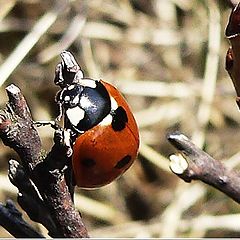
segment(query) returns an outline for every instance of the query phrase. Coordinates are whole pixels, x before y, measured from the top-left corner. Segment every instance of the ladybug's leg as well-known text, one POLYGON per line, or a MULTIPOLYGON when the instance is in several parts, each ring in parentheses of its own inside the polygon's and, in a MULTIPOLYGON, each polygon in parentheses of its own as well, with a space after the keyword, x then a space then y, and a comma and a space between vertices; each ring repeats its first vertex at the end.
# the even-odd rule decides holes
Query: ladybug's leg
POLYGON ((73 145, 75 141, 79 135, 79 134, 74 131, 71 129, 67 129, 68 133, 69 131, 71 141, 71 145, 73 145))
POLYGON ((42 120, 38 121, 34 121, 34 124, 38 127, 39 127, 50 125, 53 129, 57 130, 62 128, 61 127, 56 121, 49 121, 42 120))
POLYGON ((71 137, 71 136, 68 130, 64 130, 63 128, 60 128, 56 130, 54 136, 54 142, 65 147, 67 155, 67 157, 70 157, 72 154, 71 137))
POLYGON ((63 162, 64 164, 64 168, 63 166, 62 170, 64 173, 67 185, 68 185, 72 200, 73 200, 74 190, 73 175, 72 166, 71 157, 73 153, 72 144, 71 133, 69 130, 59 129, 60 130, 56 130, 54 136, 54 142, 59 144, 60 145, 64 146, 66 150, 67 162, 63 162))
POLYGON ((57 92, 56 97, 55 95, 55 100, 57 104, 58 108, 59 115, 57 116, 56 121, 60 121, 63 115, 63 102, 61 98, 62 98, 62 95, 65 90, 64 89, 62 90, 57 92))

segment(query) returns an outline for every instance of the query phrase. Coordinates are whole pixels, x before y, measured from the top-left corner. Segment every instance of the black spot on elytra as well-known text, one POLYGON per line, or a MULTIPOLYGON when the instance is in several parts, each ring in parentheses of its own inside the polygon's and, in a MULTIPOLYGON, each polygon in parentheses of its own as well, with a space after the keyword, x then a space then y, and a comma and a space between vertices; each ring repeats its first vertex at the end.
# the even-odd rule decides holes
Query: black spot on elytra
POLYGON ((124 157, 119 161, 117 163, 114 167, 114 168, 121 169, 122 168, 126 165, 131 161, 131 156, 129 155, 127 155, 124 157))
POLYGON ((81 163, 84 167, 90 168, 94 166, 96 163, 97 162, 93 159, 89 158, 86 158, 82 160, 81 163))
POLYGON ((114 110, 112 114, 113 118, 112 123, 112 128, 116 131, 120 131, 124 129, 128 121, 127 113, 126 112, 124 108, 120 106, 121 107, 119 107, 115 110, 114 110))

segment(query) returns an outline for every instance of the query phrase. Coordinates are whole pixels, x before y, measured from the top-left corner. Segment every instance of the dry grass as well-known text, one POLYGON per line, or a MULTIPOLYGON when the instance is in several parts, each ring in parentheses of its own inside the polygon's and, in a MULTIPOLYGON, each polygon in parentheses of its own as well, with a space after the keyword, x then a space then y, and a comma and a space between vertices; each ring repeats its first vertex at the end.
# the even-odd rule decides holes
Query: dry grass
MULTIPOLYGON (((92 237, 233 237, 240 235, 239 206, 221 193, 201 183, 184 183, 168 170, 168 155, 174 151, 164 137, 168 131, 180 130, 193 139, 193 141, 213 156, 224 161, 231 167, 236 167, 240 164, 239 139, 240 116, 235 101, 235 93, 231 82, 224 68, 225 54, 229 44, 223 35, 230 11, 224 0, 219 1, 207 0, 115 0, 74 1, 0 0, 0 86, 0 105, 4 106, 6 99, 4 88, 11 83, 17 84, 26 97, 35 120, 53 120, 57 115, 57 108, 54 99, 57 89, 53 82, 55 65, 60 61, 59 54, 63 49, 68 49, 74 54, 87 76, 94 78, 101 78, 116 85, 129 101, 140 128, 141 144, 139 156, 133 167, 122 177, 110 185, 94 191, 78 190, 76 194, 76 206, 81 212, 92 237)), ((0 150, 0 201, 10 198, 16 199, 16 191, 9 183, 7 177, 7 160, 18 157, 1 143, 0 150)), ((45 127, 39 129, 44 147, 48 150, 51 146, 53 131, 45 127)), ((3 229, 0 236, 4 237, 9 236, 3 229)), ((42 227, 33 223, 37 228, 46 233, 42 227)))

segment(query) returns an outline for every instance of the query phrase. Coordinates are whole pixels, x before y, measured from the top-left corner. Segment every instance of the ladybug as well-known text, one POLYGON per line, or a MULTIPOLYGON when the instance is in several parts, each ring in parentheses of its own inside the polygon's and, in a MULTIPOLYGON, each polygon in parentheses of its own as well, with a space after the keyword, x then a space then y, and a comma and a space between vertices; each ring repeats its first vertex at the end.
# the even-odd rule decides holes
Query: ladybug
POLYGON ((57 65, 54 83, 60 86, 61 90, 56 94, 56 100, 60 108, 60 114, 59 118, 63 115, 64 124, 64 128, 70 131, 73 144, 72 165, 76 186, 83 188, 97 188, 109 184, 115 179, 121 176, 133 163, 137 155, 139 146, 139 134, 138 127, 132 112, 127 102, 117 89, 112 85, 102 80, 95 80, 88 78, 84 78, 82 71, 71 53, 67 51, 63 51, 60 55, 63 61, 57 65))

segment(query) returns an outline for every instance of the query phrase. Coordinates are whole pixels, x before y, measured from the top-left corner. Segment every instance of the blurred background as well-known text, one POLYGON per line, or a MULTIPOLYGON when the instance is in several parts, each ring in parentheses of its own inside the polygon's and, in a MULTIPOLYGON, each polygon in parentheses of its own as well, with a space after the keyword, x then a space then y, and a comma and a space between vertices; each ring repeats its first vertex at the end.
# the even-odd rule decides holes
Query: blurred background
MULTIPOLYGON (((29 104, 34 120, 53 120, 58 114, 58 109, 54 100, 58 88, 53 82, 55 67, 60 60, 59 53, 66 49, 71 51, 84 71, 86 77, 97 79, 101 78, 117 86, 129 102, 139 126, 141 138, 139 155, 133 166, 119 179, 109 185, 96 190, 76 190, 75 202, 92 237, 132 237, 136 238, 155 237, 232 237, 240 235, 240 208, 238 204, 220 192, 200 182, 186 183, 170 172, 168 156, 175 151, 166 139, 166 134, 171 131, 179 130, 191 138, 193 142, 217 159, 222 160, 230 168, 238 168, 240 164, 239 142, 240 134, 240 117, 235 100, 235 92, 231 81, 224 68, 225 62, 225 55, 229 45, 224 33, 232 5, 228 0, 84 0, 67 1, 59 0, 54 1, 26 0, 0 0, 0 107, 4 107, 7 100, 5 89, 7 85, 14 83, 21 89, 29 104)), ((18 159, 17 155, 10 149, 1 143, 0 148, 0 201, 4 203, 9 198, 16 200, 17 189, 11 185, 7 177, 8 159, 18 159)), ((48 151, 52 145, 53 130, 48 127, 40 127, 39 131, 44 149, 48 151)), ((24 218, 38 230, 47 236, 47 231, 39 224, 32 222, 24 213, 24 218)), ((0 237, 11 237, 5 230, 0 228, 0 237)))

